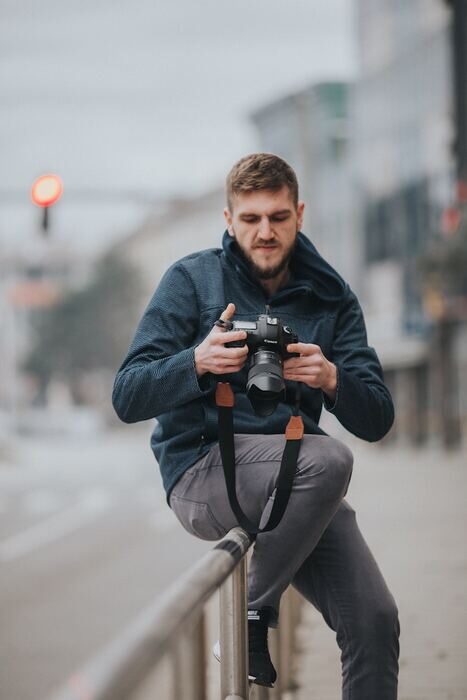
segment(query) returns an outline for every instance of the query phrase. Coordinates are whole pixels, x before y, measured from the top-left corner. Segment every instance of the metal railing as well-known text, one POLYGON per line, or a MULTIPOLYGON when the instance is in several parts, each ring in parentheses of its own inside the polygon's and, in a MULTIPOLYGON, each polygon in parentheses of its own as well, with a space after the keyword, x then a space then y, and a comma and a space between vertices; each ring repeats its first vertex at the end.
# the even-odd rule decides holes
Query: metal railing
POLYGON ((170 657, 171 671, 170 691, 144 696, 160 700, 205 700, 207 696, 206 675, 205 604, 219 588, 220 595, 221 700, 246 700, 250 697, 258 700, 282 698, 282 691, 291 689, 291 667, 292 629, 297 619, 297 611, 290 596, 284 595, 281 607, 280 637, 275 629, 271 637, 271 653, 278 667, 280 683, 270 690, 257 686, 249 697, 247 645, 247 610, 246 555, 252 543, 248 534, 240 528, 234 528, 212 549, 208 552, 158 600, 138 616, 129 628, 90 663, 73 675, 52 700, 128 700, 140 691, 143 682, 165 658, 170 657))

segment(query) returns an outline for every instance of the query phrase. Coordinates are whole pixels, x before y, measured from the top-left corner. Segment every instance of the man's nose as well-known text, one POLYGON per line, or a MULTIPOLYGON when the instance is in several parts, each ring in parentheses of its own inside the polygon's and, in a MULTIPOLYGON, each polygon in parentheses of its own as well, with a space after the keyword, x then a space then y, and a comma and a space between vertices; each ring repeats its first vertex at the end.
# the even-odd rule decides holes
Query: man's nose
POLYGON ((260 237, 264 240, 267 240, 274 236, 273 234, 270 222, 268 217, 262 217, 260 224, 259 233, 260 237))

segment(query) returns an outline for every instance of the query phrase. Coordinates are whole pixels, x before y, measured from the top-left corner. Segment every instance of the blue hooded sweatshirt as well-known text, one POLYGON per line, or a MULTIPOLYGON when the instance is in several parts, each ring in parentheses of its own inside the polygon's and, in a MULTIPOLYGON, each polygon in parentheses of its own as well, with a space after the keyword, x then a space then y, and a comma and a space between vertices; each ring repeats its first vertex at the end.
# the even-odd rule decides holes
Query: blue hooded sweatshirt
POLYGON ((217 439, 217 412, 214 395, 217 381, 229 381, 235 394, 234 427, 236 433, 269 434, 283 433, 293 409, 296 383, 287 381, 285 398, 270 417, 260 417, 255 414, 246 393, 248 361, 240 372, 220 376, 207 373, 198 379, 195 366, 194 350, 207 335, 229 302, 234 302, 237 310, 233 319, 255 321, 269 304, 271 316, 277 316, 298 335, 299 341, 319 345, 324 355, 337 366, 338 381, 335 401, 331 403, 321 390, 302 386, 300 410, 306 433, 324 434, 318 424, 323 405, 353 434, 370 442, 383 437, 393 424, 394 412, 391 396, 383 380, 382 370, 374 349, 368 346, 363 315, 356 296, 338 274, 320 255, 306 236, 299 232, 290 264, 290 275, 287 284, 269 297, 258 280, 254 278, 234 239, 225 231, 221 249, 209 249, 186 256, 171 266, 164 275, 141 319, 127 355, 116 376, 112 398, 115 411, 122 421, 129 423, 158 418, 150 443, 159 465, 168 500, 172 488, 184 472, 209 451, 217 439))

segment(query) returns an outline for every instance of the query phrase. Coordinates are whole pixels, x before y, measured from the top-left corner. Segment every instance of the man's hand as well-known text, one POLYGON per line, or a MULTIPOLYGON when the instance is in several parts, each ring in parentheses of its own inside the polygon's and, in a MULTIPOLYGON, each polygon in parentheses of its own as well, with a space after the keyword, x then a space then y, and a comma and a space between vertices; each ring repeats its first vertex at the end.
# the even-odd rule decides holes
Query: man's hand
POLYGON ((334 400, 336 396, 337 380, 337 372, 336 367, 333 363, 326 359, 318 345, 298 342, 287 345, 288 352, 300 353, 300 357, 286 359, 283 364, 284 372, 284 379, 303 382, 309 387, 322 389, 331 400, 334 400))
MULTIPOLYGON (((246 339, 247 335, 245 331, 226 331, 215 325, 207 337, 203 340, 201 344, 195 348, 195 360, 196 372, 199 377, 208 372, 215 374, 233 373, 239 371, 245 363, 248 353, 248 348, 246 344, 240 348, 226 348, 224 344, 228 342, 237 341, 246 339)), ((222 313, 220 317, 223 320, 228 320, 235 314, 235 304, 229 303, 227 307, 222 313)))

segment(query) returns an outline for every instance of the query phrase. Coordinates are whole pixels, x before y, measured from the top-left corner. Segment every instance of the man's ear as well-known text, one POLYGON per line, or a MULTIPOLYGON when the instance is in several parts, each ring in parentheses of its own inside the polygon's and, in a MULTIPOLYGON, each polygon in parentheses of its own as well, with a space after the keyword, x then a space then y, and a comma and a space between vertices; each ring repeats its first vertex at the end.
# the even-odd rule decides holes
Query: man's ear
POLYGON ((298 230, 301 230, 303 222, 305 204, 303 201, 299 201, 297 205, 297 224, 298 230))
POLYGON ((224 216, 226 223, 228 232, 231 237, 234 237, 234 234, 232 226, 232 216, 230 211, 227 207, 224 210, 224 216))

